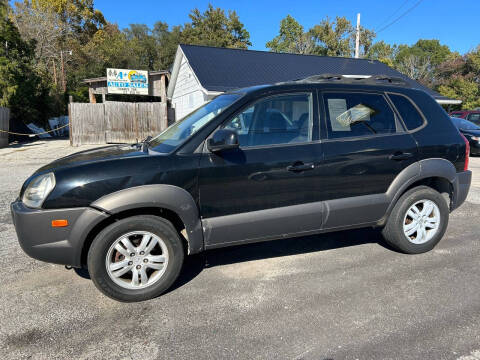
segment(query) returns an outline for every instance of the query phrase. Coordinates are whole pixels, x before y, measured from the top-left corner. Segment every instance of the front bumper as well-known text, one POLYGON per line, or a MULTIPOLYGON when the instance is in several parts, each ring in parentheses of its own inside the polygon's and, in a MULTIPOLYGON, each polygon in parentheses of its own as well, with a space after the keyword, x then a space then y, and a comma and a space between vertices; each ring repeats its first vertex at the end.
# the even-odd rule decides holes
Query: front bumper
POLYGON ((464 202, 468 194, 470 187, 472 174, 470 170, 457 173, 454 183, 454 195, 452 205, 452 210, 456 209, 464 202))
POLYGON ((19 243, 26 254, 33 258, 47 262, 80 267, 82 251, 84 242, 88 234, 93 227, 109 215, 92 208, 77 208, 46 210, 44 209, 32 209, 25 206, 21 201, 17 200, 11 204, 11 210, 13 222, 16 230, 19 243), (59 220, 58 219, 67 220, 69 225, 65 227, 51 227, 52 220, 59 220))

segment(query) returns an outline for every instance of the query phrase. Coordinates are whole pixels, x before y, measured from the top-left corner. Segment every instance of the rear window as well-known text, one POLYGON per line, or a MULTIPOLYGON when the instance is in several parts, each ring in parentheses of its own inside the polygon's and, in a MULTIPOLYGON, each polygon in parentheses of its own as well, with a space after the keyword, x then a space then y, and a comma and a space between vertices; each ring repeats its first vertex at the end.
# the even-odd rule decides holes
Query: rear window
POLYGON ((334 138, 355 137, 382 134, 396 133, 397 129, 397 125, 396 118, 391 108, 383 95, 366 93, 355 93, 325 93, 324 97, 327 113, 327 124, 328 136, 330 139, 334 138))
POLYGON ((388 94, 393 103, 403 120, 408 130, 413 130, 423 125, 424 120, 418 111, 409 99, 403 96, 399 95, 392 94, 388 94))

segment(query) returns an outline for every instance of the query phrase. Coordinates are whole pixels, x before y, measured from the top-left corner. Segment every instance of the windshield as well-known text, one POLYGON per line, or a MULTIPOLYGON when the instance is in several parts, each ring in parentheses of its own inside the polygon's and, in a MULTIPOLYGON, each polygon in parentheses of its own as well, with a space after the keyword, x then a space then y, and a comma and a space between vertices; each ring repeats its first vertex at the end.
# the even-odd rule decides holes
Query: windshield
POLYGON ((461 130, 480 130, 480 127, 473 123, 467 120, 459 118, 453 117, 451 118, 456 127, 461 130))
POLYGON ((225 94, 217 97, 173 124, 149 142, 149 147, 157 152, 168 153, 172 151, 211 120, 239 98, 240 98, 241 94, 225 94))

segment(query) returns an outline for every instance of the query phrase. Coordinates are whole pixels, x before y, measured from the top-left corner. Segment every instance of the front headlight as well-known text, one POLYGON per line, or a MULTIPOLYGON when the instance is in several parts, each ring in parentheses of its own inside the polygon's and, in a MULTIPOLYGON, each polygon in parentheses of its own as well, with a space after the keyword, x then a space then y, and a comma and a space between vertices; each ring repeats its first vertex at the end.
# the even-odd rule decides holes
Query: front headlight
POLYGON ((474 136, 472 136, 472 140, 477 141, 479 141, 480 143, 480 137, 474 136))
POLYGON ((32 208, 40 208, 46 198, 55 187, 55 177, 53 173, 48 173, 39 176, 32 180, 26 189, 23 195, 22 200, 25 205, 32 208))

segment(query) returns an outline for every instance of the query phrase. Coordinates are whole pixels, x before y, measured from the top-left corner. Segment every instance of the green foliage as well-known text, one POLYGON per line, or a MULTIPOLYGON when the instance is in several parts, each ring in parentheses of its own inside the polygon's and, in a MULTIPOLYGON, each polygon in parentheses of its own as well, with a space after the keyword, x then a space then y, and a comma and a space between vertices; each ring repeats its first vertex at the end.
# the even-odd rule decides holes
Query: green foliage
POLYGON ((33 63, 35 47, 35 43, 31 41, 26 41, 22 39, 18 30, 9 18, 7 13, 8 9, 4 2, 0 2, 0 106, 10 107, 13 120, 29 122, 29 121, 40 122, 44 116, 48 111, 47 101, 48 91, 46 86, 37 75, 34 70, 33 63))
POLYGON ((0 38, 2 45, 8 40, 8 59, 4 48, 0 48, 0 104, 10 107, 15 117, 26 122, 34 121, 43 126, 49 116, 62 115, 66 113, 66 105, 70 94, 75 101, 88 101, 88 87, 81 81, 86 78, 105 76, 105 72, 107 67, 153 70, 168 69, 172 65, 178 45, 182 43, 230 47, 246 48, 250 45, 249 34, 244 27, 235 11, 226 11, 209 5, 203 14, 197 9, 192 10, 190 17, 191 21, 185 24, 171 27, 166 23, 159 21, 151 28, 143 24, 132 24, 127 28, 122 30, 116 25, 107 22, 101 12, 95 9, 93 0, 25 0, 17 3, 7 16, 8 5, 4 0, 0 0, 0 38), (66 92, 63 91, 62 78, 62 66, 65 70, 66 84, 66 92))
POLYGON ((372 45, 369 49, 366 55, 368 58, 381 61, 391 67, 393 67, 397 51, 397 46, 388 44, 381 40, 372 45))
POLYGON ((157 56, 155 64, 155 69, 169 69, 173 63, 177 49, 178 45, 181 41, 182 26, 174 26, 170 29, 167 23, 159 21, 155 23, 152 32, 154 38, 156 43, 157 52, 157 56))
POLYGON ((207 10, 203 14, 198 9, 194 9, 189 15, 192 23, 185 24, 181 35, 181 41, 188 44, 202 45, 245 49, 251 45, 249 32, 244 27, 235 11, 228 11, 228 17, 222 8, 215 8, 209 3, 207 10))
POLYGON ((351 56, 352 52, 351 41, 351 35, 353 31, 353 28, 350 22, 344 17, 339 17, 337 16, 334 22, 327 17, 326 19, 322 20, 320 24, 314 26, 309 32, 315 42, 313 53, 326 56, 344 56, 346 57, 351 56))
MULTIPOLYGON (((88 87, 81 81, 86 78, 105 76, 105 69, 109 67, 153 70, 168 69, 172 64, 179 43, 247 49, 251 44, 250 36, 235 11, 228 11, 208 5, 204 12, 194 8, 189 15, 190 21, 181 25, 171 26, 159 20, 152 28, 142 24, 131 24, 125 29, 119 29, 117 25, 107 22, 101 12, 95 9, 93 0, 24 0, 18 3, 10 11, 6 0, 0 0, 0 105, 9 106, 15 118, 27 122, 34 121, 40 124, 50 116, 65 114, 68 96, 72 95, 75 101, 88 101, 88 87), (61 67, 63 57, 68 89, 65 94, 61 82, 61 67)), ((378 60, 437 90, 447 96, 464 100, 463 108, 479 107, 480 61, 480 47, 462 56, 436 40, 422 39, 410 46, 405 44, 393 45, 381 41, 374 43, 375 34, 373 30, 360 27, 360 56, 378 60)), ((293 53, 353 57, 355 48, 355 29, 345 17, 327 18, 307 30, 290 14, 281 21, 278 35, 265 44, 271 51, 293 53)))
POLYGON ((437 72, 441 78, 437 90, 443 95, 453 98, 462 100, 461 109, 472 109, 480 106, 480 45, 475 50, 468 53, 463 56, 456 54, 452 54, 442 63, 437 68, 437 72))
POLYGON ((89 37, 94 35, 94 34, 107 23, 102 13, 98 10, 94 8, 94 0, 24 0, 25 3, 30 5, 35 9, 42 11, 53 11, 59 15, 62 21, 70 27, 70 32, 76 36, 81 42, 85 42, 89 40, 89 37))
POLYGON ((309 35, 309 34, 304 33, 304 28, 291 16, 287 14, 287 17, 281 20, 280 26, 279 35, 270 41, 266 43, 266 47, 275 52, 277 52, 307 54, 311 53, 313 46, 313 41, 309 35))
MULTIPOLYGON (((327 56, 336 56, 349 57, 354 55, 355 47, 355 30, 350 21, 343 17, 337 17, 333 20, 326 18, 306 32, 301 24, 296 21, 292 16, 288 15, 286 18, 282 19, 278 36, 266 43, 266 47, 275 52, 283 52, 307 54, 313 54, 327 56)), ((362 55, 367 52, 372 44, 375 34, 373 31, 360 26, 360 51, 362 55)))
POLYGON ((443 95, 455 99, 462 99, 462 109, 472 109, 480 106, 480 92, 479 85, 475 81, 469 80, 463 77, 458 77, 448 80, 445 85, 440 85, 437 90, 443 95))

